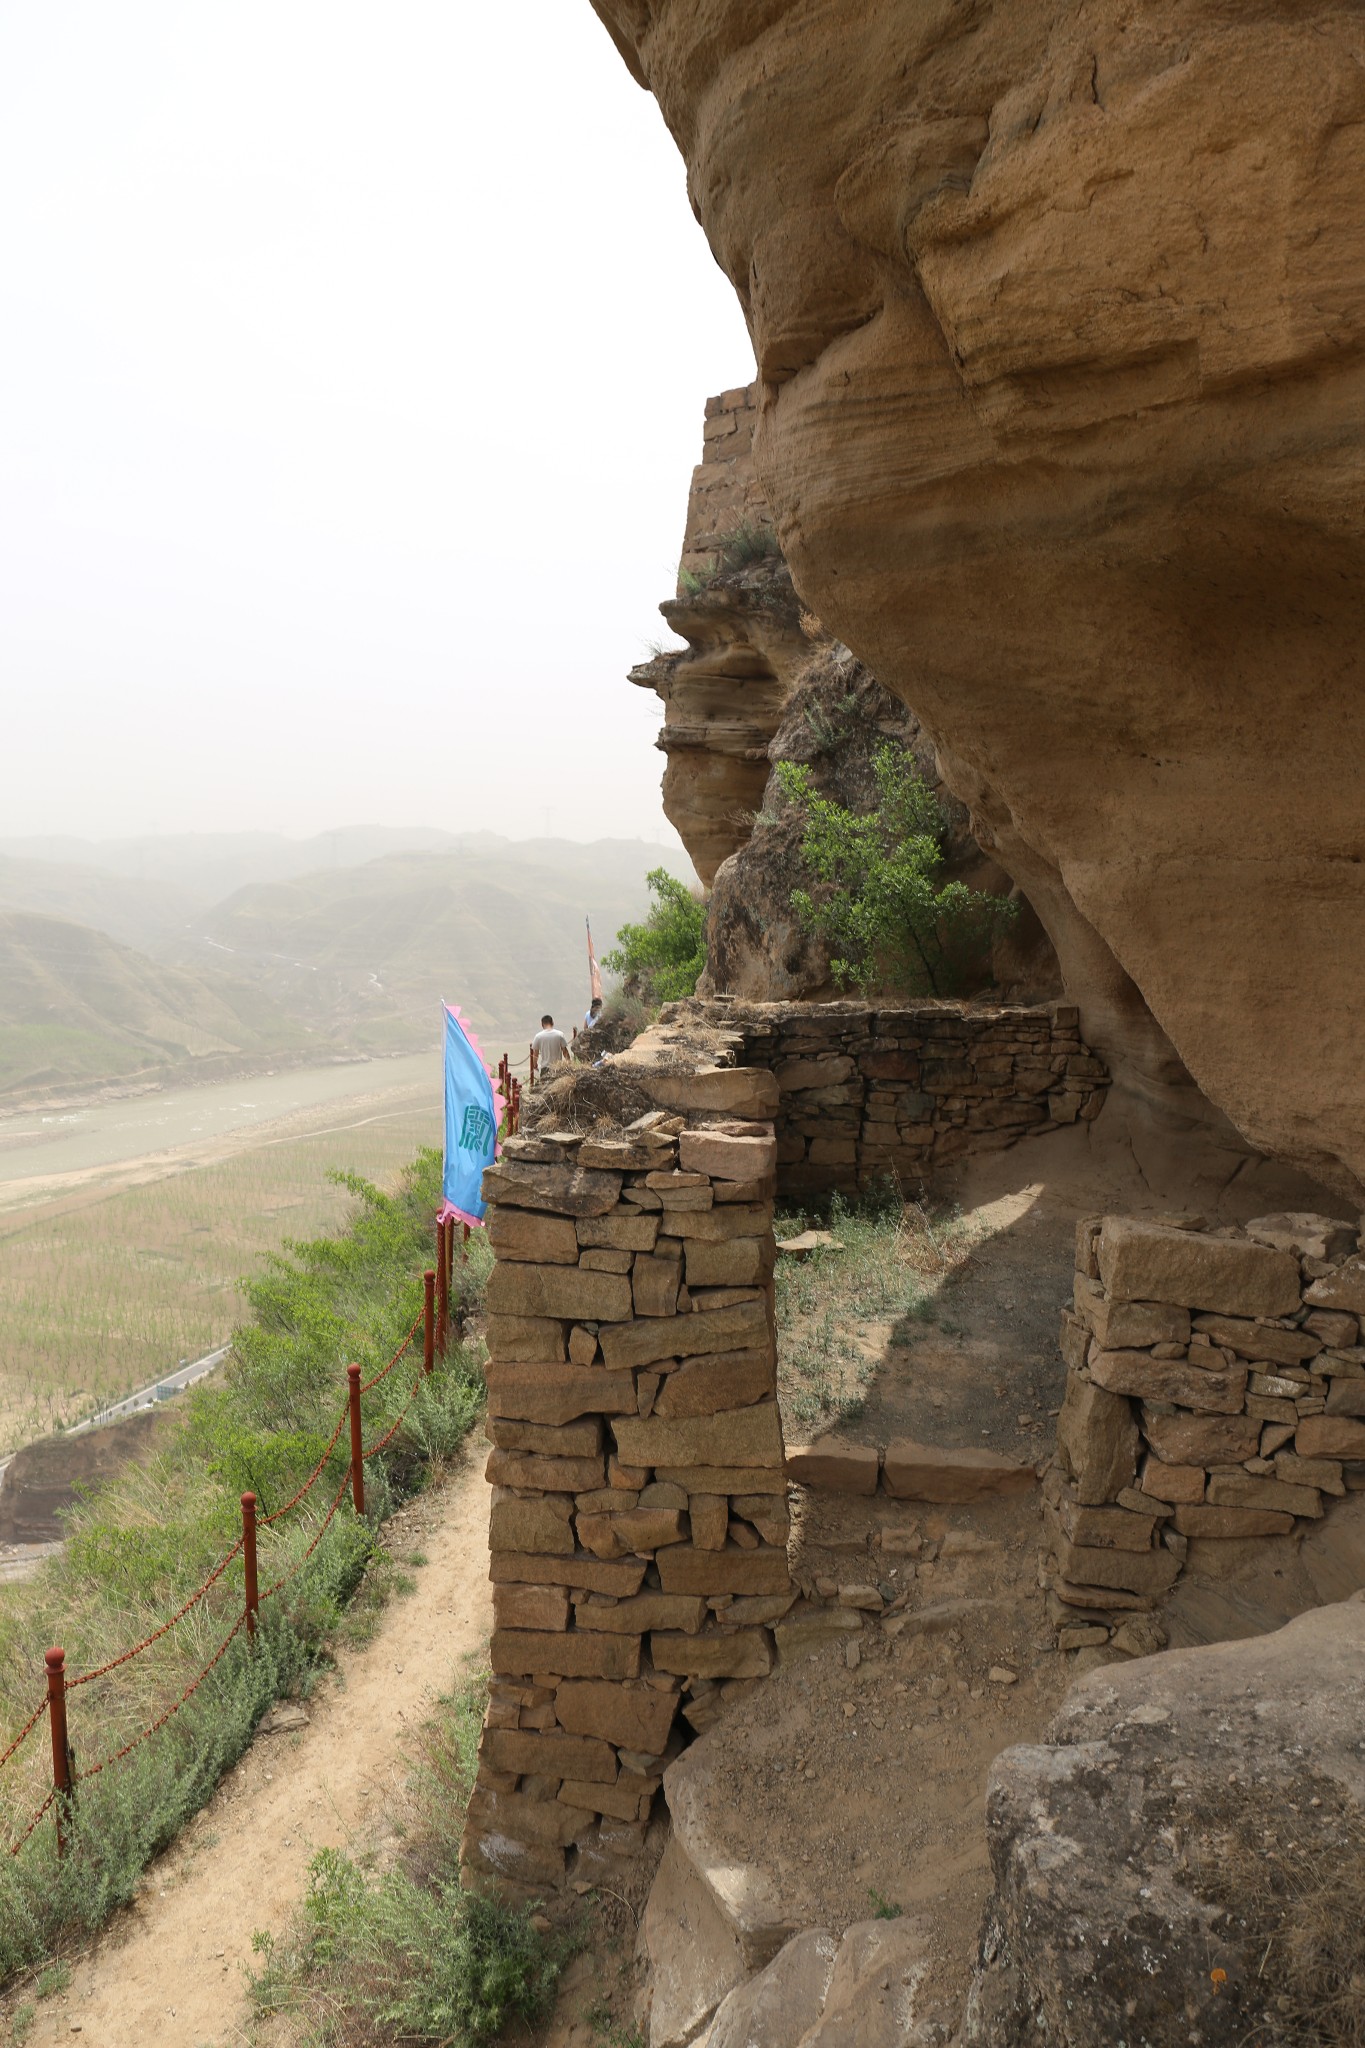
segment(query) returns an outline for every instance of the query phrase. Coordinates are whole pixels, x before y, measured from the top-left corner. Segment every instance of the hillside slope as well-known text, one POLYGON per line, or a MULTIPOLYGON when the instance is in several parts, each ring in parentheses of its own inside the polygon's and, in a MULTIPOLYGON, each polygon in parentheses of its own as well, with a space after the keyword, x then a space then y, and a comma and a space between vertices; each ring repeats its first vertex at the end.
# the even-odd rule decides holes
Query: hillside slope
POLYGON ((3 910, 0 914, 0 1095, 18 1096, 56 1087, 183 1073, 198 1062, 239 1062, 243 1059, 306 1048, 309 1033, 254 989, 233 990, 175 967, 167 967, 91 928, 58 918, 3 910))
POLYGON ((22 858, 0 852, 0 911, 29 913, 90 927, 120 943, 149 953, 178 940, 191 924, 200 900, 186 888, 161 880, 148 880, 81 863, 36 858, 22 858))
POLYGON ((660 849, 632 841, 583 845, 550 842, 539 848, 492 843, 490 850, 398 854, 349 869, 244 889, 208 913, 179 959, 196 973, 226 971, 331 1039, 370 1053, 414 1049, 435 1039, 441 1000, 457 1001, 488 1038, 522 1044, 546 1009, 571 1025, 588 1001, 584 916, 591 915, 598 948, 606 951, 623 921, 641 916, 647 905, 646 872, 662 858, 660 849))

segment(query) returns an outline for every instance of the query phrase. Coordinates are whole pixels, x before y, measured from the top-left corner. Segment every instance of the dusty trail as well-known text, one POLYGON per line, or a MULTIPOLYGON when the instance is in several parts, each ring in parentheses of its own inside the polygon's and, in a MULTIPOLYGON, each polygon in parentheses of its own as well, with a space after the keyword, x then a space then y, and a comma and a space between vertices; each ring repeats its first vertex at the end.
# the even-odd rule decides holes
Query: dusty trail
POLYGON ((426 1555, 413 1596, 392 1600, 370 1645, 344 1655, 338 1673, 325 1679, 307 1706, 312 1721, 298 1732, 261 1736, 184 1836, 149 1872, 140 1901, 114 1921, 93 1952, 75 1966, 68 1991, 41 2003, 29 2043, 79 2038, 91 2048, 225 2048, 244 2039, 247 2013, 242 1965, 252 1960, 251 1935, 259 1927, 279 1932, 305 1892, 307 1862, 318 1847, 368 1841, 383 1832, 388 1801, 402 1779, 404 1737, 424 1719, 437 1693, 449 1689, 463 1659, 486 1643, 492 1614, 487 1572, 487 1489, 481 1474, 481 1437, 474 1437, 464 1465, 439 1492, 411 1504, 389 1523, 385 1543, 399 1556, 419 1550, 426 1555))

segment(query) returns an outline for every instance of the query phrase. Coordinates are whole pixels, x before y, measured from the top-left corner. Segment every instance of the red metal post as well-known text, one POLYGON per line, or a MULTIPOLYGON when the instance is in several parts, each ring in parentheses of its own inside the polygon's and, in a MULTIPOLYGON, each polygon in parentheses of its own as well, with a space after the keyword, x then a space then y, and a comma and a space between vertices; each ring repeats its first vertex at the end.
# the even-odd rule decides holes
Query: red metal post
POLYGON ((467 1248, 470 1235, 470 1227, 469 1223, 462 1223, 461 1261, 467 1260, 467 1248))
POLYGON ((348 1366, 352 1490, 355 1513, 363 1516, 365 1509, 361 1407, 360 1381, 361 1377, 361 1366, 357 1363, 348 1366))
POLYGON ((64 1671, 64 1648, 52 1647, 45 1654, 53 1766, 53 1780, 57 1795, 56 1806, 56 1826, 58 1855, 65 1853, 63 1825, 71 1789, 70 1754, 67 1725, 66 1702, 66 1683, 64 1671))
POLYGON ((449 1271, 446 1252, 446 1226, 443 1221, 437 1224, 437 1252, 436 1267, 438 1295, 437 1299, 436 1348, 442 1357, 446 1355, 449 1299, 449 1271))
POLYGON ((256 1634, 259 1603, 257 1545, 256 1495, 249 1491, 241 1494, 245 1591, 245 1612, 248 1637, 253 1638, 256 1634))
POLYGON ((455 1221, 453 1217, 447 1220, 447 1287, 448 1299, 454 1290, 454 1278, 453 1274, 455 1235, 455 1221))
POLYGON ((424 1274, 424 1372, 429 1375, 433 1370, 435 1351, 435 1295, 436 1275, 434 1269, 428 1269, 424 1274))

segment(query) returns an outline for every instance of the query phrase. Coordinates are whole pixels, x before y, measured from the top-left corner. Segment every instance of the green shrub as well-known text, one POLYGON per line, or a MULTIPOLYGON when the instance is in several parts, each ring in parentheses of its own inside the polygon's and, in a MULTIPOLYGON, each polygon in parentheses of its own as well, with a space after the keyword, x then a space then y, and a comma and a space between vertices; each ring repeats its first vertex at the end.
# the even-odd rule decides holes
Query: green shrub
POLYGON ((618 932, 616 949, 604 956, 602 964, 609 971, 623 976, 629 992, 654 1007, 692 994, 706 963, 705 904, 684 884, 661 867, 650 872, 646 880, 654 902, 644 922, 624 925, 618 932))
POLYGON ((909 996, 948 996, 987 967, 992 936, 1016 915, 1015 903, 936 878, 943 861, 944 818, 938 802, 907 750, 888 742, 872 758, 878 798, 870 811, 861 816, 817 792, 809 766, 780 762, 777 776, 785 798, 806 814, 801 859, 813 886, 792 890, 792 901, 803 924, 828 947, 832 975, 839 987, 890 991, 909 996))

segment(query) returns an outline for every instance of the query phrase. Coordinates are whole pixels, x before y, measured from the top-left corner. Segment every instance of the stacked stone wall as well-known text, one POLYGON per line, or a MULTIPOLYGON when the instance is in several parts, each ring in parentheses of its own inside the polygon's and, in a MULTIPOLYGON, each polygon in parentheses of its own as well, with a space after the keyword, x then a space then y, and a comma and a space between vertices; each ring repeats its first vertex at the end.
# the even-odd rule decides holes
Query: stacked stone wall
POLYGON ((657 1074, 653 1093, 664 1105, 609 1137, 550 1131, 511 1140, 484 1182, 494 1263, 487 1298, 490 1549, 494 1599, 493 1680, 463 1852, 473 1879, 536 1888, 595 1877, 640 1846, 665 1765, 683 1744, 680 1716, 703 1726, 721 1686, 765 1676, 774 1661, 770 1626, 792 1606, 783 1446, 777 1403, 773 1302, 774 1092, 768 1076, 730 1070, 657 1074))
POLYGON ((969 1151, 1008 1146, 1021 1137, 1093 1119, 1102 1107, 1110 1076, 1080 1039, 1078 1010, 1065 1004, 1001 1007, 940 1003, 891 1010, 852 1003, 743 1005, 713 1001, 689 1008, 741 1035, 743 1063, 769 1068, 779 1083, 776 1124, 779 1191, 790 1197, 833 1189, 850 1192, 891 1175, 910 1189, 941 1166, 969 1151))
POLYGON ((722 539, 744 523, 770 525, 771 516, 752 464, 752 443, 758 416, 758 386, 752 385, 727 391, 706 400, 702 460, 693 471, 681 562, 682 568, 698 576, 710 569, 722 539))
POLYGON ((1272 1215, 1220 1230, 1112 1216, 1088 1219, 1078 1227, 1074 1306, 1063 1314, 1061 1342, 1069 1376, 1058 1428, 1058 1457, 1045 1482, 1049 1542, 1045 1559, 1062 1648, 1079 1648, 1123 1631, 1170 1592, 1193 1544, 1288 1536, 1324 1515, 1332 1496, 1365 1489, 1365 1268, 1355 1224, 1315 1215, 1272 1215))

